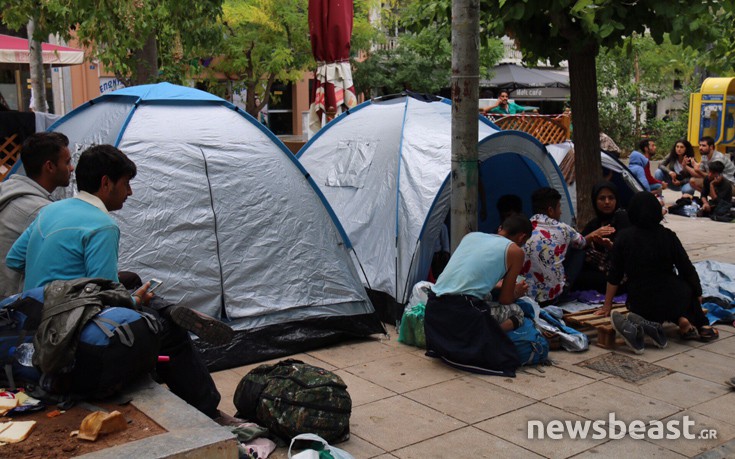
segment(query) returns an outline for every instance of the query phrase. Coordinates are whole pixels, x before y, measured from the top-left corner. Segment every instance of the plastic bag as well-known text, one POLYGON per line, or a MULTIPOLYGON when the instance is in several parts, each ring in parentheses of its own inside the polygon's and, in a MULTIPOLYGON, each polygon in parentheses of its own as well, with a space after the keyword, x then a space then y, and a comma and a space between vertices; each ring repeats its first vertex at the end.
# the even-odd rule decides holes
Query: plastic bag
POLYGON ((408 306, 405 311, 400 323, 398 341, 404 344, 415 346, 421 348, 426 348, 426 339, 424 327, 425 307, 425 303, 419 303, 413 307, 408 306))
POLYGON ((542 309, 539 316, 536 320, 536 324, 543 330, 557 334, 560 338, 561 344, 564 349, 571 352, 578 352, 587 350, 589 347, 589 338, 584 334, 567 326, 563 321, 558 319, 542 309))
POLYGON ((433 283, 426 281, 420 281, 414 285, 408 304, 406 309, 413 307, 421 303, 425 304, 428 300, 428 292, 434 285, 433 283))
POLYGON ((352 455, 341 449, 329 445, 327 441, 315 434, 306 433, 295 436, 291 441, 288 452, 288 459, 355 459, 352 455), (316 449, 308 449, 292 456, 291 450, 296 441, 310 441, 320 443, 322 445, 315 445, 316 449))

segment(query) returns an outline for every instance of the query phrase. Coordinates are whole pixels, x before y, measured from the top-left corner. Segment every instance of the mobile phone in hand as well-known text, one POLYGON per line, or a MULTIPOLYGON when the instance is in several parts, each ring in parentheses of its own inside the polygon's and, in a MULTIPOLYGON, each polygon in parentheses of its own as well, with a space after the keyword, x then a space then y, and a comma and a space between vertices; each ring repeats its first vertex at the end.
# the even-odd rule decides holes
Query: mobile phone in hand
POLYGON ((158 279, 154 278, 152 278, 149 282, 149 287, 147 291, 149 293, 153 293, 162 283, 162 281, 158 279))

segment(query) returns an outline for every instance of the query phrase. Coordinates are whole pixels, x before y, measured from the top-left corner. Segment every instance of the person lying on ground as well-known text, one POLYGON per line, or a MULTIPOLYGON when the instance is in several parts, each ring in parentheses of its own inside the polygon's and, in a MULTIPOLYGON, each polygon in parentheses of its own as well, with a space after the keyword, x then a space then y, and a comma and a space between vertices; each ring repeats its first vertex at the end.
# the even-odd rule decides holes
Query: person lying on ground
POLYGON ((606 226, 612 227, 615 231, 599 241, 593 241, 588 243, 582 268, 573 285, 573 290, 595 290, 601 293, 605 293, 607 282, 606 278, 610 262, 610 254, 616 237, 621 231, 630 226, 627 212, 621 208, 616 185, 610 182, 605 181, 596 183, 592 191, 592 202, 596 217, 591 220, 582 231, 582 235, 586 237, 596 230, 606 226))
MULTIPOLYGON (((132 193, 130 182, 137 174, 136 166, 123 152, 110 145, 97 145, 88 149, 80 156, 76 169, 76 177, 79 193, 76 197, 51 203, 42 209, 38 216, 13 245, 6 258, 7 266, 25 274, 25 290, 43 286, 55 280, 71 280, 79 278, 101 278, 118 282, 118 251, 120 231, 110 212, 122 209, 125 201, 132 193)), ((224 344, 232 338, 232 329, 222 322, 188 308, 172 305, 148 292, 149 282, 133 293, 134 303, 157 316, 163 325, 161 353, 170 356, 170 361, 157 365, 157 372, 172 392, 211 418, 222 416, 217 407, 221 397, 198 352, 194 347, 187 330, 214 344, 224 344)))
POLYGON ((565 269, 568 249, 584 249, 591 240, 604 245, 606 238, 615 232, 614 227, 606 225, 594 230, 585 237, 570 226, 559 221, 562 214, 560 193, 552 188, 541 188, 532 193, 532 205, 534 214, 531 218, 533 232, 524 246, 526 260, 521 274, 524 275, 529 286, 529 296, 533 298, 542 306, 556 303, 574 280, 583 260, 584 253, 580 251, 573 253, 576 272, 570 271, 570 280, 565 269))
POLYGON ((517 284, 517 279, 523 264, 524 255, 522 247, 532 230, 530 221, 524 215, 514 215, 507 218, 500 227, 497 235, 477 232, 469 233, 462 240, 432 289, 436 301, 445 301, 449 297, 461 303, 468 297, 481 301, 501 282, 499 297, 488 302, 490 316, 494 317, 504 331, 510 331, 521 325, 524 314, 515 301, 526 294, 527 286, 524 280, 517 284))
POLYGON ((65 135, 55 132, 43 132, 33 134, 26 139, 21 148, 20 157, 27 175, 14 174, 0 185, 0 299, 23 291, 23 280, 21 274, 5 266, 5 259, 12 245, 31 223, 42 208, 52 202, 51 193, 58 187, 69 186, 71 174, 74 169, 68 147, 69 141, 65 135))
POLYGON ((668 156, 659 166, 654 175, 657 180, 667 183, 670 190, 676 191, 680 191, 684 194, 693 196, 695 191, 689 182, 691 175, 687 168, 688 160, 694 157, 694 151, 692 145, 685 139, 679 139, 675 143, 668 156))
POLYGON ((612 319, 614 328, 637 354, 644 350, 644 334, 650 335, 657 347, 666 347, 667 340, 661 324, 665 322, 672 322, 678 325, 682 339, 697 339, 708 341, 718 338, 718 331, 709 325, 701 306, 702 291, 699 277, 680 241, 674 232, 660 225, 662 218, 659 201, 647 191, 634 194, 628 207, 628 214, 632 226, 619 234, 613 246, 605 302, 596 315, 611 315, 612 302, 624 277, 627 277, 628 291, 627 307, 632 312, 626 317, 614 311, 612 319))
POLYGON ((714 220, 730 222, 732 219, 731 215, 732 197, 733 196, 732 185, 724 175, 724 165, 720 160, 715 160, 710 163, 707 176, 704 180, 701 196, 703 204, 698 216, 707 216, 714 220))

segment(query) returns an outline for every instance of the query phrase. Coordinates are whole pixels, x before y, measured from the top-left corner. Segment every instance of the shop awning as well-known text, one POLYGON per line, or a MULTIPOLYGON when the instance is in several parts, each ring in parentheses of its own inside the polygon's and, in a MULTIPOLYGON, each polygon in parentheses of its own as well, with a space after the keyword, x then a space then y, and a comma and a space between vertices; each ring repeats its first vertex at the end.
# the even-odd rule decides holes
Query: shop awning
POLYGON ((480 87, 486 87, 508 89, 531 88, 569 88, 569 80, 568 73, 561 71, 548 69, 530 68, 512 64, 501 64, 493 68, 494 74, 492 80, 480 80, 480 87))
MULTIPOLYGON (((27 39, 0 34, 0 63, 21 64, 29 64, 29 45, 27 39)), ((42 55, 43 63, 57 66, 61 66, 82 64, 84 60, 84 52, 78 49, 46 43, 42 43, 42 55)))

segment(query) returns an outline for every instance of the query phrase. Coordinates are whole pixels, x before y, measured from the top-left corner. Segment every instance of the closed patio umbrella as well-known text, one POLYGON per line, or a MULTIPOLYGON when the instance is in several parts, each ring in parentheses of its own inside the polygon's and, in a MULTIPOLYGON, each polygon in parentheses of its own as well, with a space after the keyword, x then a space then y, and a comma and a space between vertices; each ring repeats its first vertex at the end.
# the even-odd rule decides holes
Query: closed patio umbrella
POLYGON ((353 0, 309 0, 309 9, 308 13, 310 36, 313 54, 317 63, 316 78, 310 107, 309 126, 310 134, 318 131, 321 127, 322 115, 326 113, 327 122, 344 110, 358 105, 354 90, 349 59, 350 55, 350 46, 353 24, 353 0))

